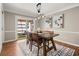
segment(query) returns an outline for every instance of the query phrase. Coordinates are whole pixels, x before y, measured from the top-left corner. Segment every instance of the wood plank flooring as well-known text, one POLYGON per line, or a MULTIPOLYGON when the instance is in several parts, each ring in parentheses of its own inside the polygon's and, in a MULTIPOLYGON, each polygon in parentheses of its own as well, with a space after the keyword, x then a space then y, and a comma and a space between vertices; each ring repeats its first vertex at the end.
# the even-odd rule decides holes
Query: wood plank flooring
POLYGON ((12 42, 4 43, 3 46, 1 54, 1 56, 22 56, 23 54, 21 50, 18 45, 18 41, 16 41, 12 42))
MULTIPOLYGON (((19 42, 22 42, 26 40, 19 40, 17 41, 5 43, 3 45, 2 51, 0 55, 3 56, 23 56, 23 54, 21 50, 18 45, 19 42)), ((74 56, 79 56, 79 47, 75 47, 73 46, 71 47, 71 45, 69 45, 59 42, 55 41, 56 43, 67 46, 67 47, 75 48, 75 51, 74 56)))

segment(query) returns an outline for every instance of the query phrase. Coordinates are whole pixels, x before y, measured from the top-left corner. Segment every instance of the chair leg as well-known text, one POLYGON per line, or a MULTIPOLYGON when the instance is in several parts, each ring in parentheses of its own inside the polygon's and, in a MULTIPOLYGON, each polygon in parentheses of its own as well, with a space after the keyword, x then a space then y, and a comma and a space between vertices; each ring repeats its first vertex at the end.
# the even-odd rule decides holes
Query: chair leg
POLYGON ((26 44, 29 44, 29 40, 27 40, 26 44))
POLYGON ((49 40, 48 42, 48 48, 49 46, 49 40))
POLYGON ((30 51, 32 51, 32 41, 30 41, 30 51))
POLYGON ((38 49, 37 56, 39 56, 39 43, 38 45, 38 49))
POLYGON ((51 41, 55 51, 57 50, 53 39, 52 37, 51 41))

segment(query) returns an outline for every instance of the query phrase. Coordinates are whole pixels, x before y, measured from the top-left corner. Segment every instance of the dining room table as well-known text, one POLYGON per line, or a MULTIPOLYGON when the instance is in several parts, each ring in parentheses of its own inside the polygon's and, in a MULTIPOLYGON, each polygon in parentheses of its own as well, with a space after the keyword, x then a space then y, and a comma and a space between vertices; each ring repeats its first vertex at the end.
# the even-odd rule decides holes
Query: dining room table
POLYGON ((42 40, 43 47, 42 45, 43 49, 43 56, 47 56, 47 53, 54 48, 55 48, 56 51, 56 45, 55 47, 54 39, 53 38, 57 36, 59 36, 59 34, 55 33, 54 33, 51 31, 43 31, 39 32, 38 33, 36 32, 28 32, 31 33, 35 33, 39 36, 37 37, 40 37, 42 40), (49 49, 46 49, 46 42, 50 39, 52 39, 54 41, 52 42, 54 46, 53 47, 49 47, 49 49), (48 34, 49 33, 51 34, 48 34))

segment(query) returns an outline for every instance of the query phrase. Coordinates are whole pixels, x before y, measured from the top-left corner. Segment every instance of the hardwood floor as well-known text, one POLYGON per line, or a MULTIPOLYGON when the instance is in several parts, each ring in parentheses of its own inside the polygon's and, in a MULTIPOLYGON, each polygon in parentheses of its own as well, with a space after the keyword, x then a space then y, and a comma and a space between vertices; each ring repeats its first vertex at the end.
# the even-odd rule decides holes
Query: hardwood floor
MULTIPOLYGON (((5 43, 3 44, 3 48, 1 54, 0 55, 3 56, 23 56, 23 54, 21 50, 18 45, 19 42, 22 42, 26 40, 19 40, 17 41, 5 43)), ((59 42, 55 41, 57 43, 63 45, 67 47, 74 48, 75 50, 74 56, 79 56, 79 47, 77 47, 69 45, 59 42)))
MULTIPOLYGON (((23 54, 21 50, 18 45, 18 41, 14 41, 16 42, 12 42, 4 43, 3 46, 1 54, 1 56, 22 56, 23 54)), ((21 40, 20 39, 20 41, 21 41, 21 40)))

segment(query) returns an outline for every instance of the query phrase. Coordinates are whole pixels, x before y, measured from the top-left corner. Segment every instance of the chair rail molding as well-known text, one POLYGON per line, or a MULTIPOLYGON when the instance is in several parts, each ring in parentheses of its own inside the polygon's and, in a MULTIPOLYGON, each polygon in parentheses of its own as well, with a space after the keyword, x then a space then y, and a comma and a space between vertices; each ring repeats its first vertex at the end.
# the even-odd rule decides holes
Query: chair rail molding
POLYGON ((79 32, 71 31, 63 31, 53 30, 56 32, 62 33, 73 34, 79 34, 79 32))

